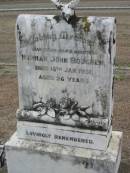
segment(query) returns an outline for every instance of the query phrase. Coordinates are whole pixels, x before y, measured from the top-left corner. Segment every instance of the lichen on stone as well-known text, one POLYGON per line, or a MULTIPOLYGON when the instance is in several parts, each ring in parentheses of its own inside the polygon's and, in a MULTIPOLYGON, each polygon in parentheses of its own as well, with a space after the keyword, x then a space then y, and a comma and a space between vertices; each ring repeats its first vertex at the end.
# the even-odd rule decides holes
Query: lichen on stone
POLYGON ((90 30, 91 22, 90 24, 87 17, 83 17, 82 20, 82 25, 83 29, 85 32, 89 32, 90 30))

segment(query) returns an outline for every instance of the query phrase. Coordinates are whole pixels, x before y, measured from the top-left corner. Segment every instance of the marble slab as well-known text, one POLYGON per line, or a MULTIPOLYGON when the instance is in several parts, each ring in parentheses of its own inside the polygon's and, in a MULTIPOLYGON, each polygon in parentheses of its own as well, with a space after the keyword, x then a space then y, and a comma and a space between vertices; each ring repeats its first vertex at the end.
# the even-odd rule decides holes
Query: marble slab
POLYGON ((116 43, 116 29, 115 18, 111 17, 77 17, 73 16, 68 22, 60 16, 48 15, 20 15, 17 20, 16 27, 16 38, 18 71, 19 93, 19 110, 18 119, 23 120, 39 122, 45 122, 60 125, 64 125, 92 129, 98 129, 107 130, 111 123, 111 118, 113 106, 112 92, 113 82, 113 66, 115 57, 116 43))
POLYGON ((109 146, 106 151, 93 150, 89 149, 79 148, 61 145, 56 144, 42 143, 37 143, 33 141, 23 140, 17 138, 17 133, 14 134, 11 138, 6 144, 6 154, 8 169, 8 173, 40 173, 44 171, 46 173, 62 173, 60 172, 67 173, 69 172, 74 173, 117 173, 118 171, 121 155, 122 133, 120 132, 114 132, 113 131, 111 140, 109 146))
POLYGON ((112 132, 112 126, 108 131, 102 132, 104 131, 85 130, 84 129, 76 128, 71 127, 54 125, 41 123, 35 123, 23 121, 18 121, 17 124, 17 137, 21 139, 32 140, 36 142, 46 142, 71 146, 85 148, 102 150, 106 150, 109 144, 111 138, 112 132))

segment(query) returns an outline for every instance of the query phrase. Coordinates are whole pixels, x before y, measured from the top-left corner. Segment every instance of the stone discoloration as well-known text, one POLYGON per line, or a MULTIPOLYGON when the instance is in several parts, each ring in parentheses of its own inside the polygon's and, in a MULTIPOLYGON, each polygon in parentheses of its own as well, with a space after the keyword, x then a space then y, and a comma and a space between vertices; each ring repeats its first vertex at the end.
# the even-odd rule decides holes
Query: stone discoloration
POLYGON ((113 63, 111 62, 112 60, 112 56, 111 58, 112 54, 112 40, 114 45, 115 44, 113 40, 113 34, 111 30, 110 34, 109 41, 109 49, 108 49, 110 57, 110 63, 113 63))
POLYGON ((74 30, 76 28, 78 23, 80 19, 80 18, 75 15, 73 15, 73 17, 72 15, 68 21, 68 24, 71 24, 74 30))
POLYGON ((60 17, 62 16, 55 16, 53 17, 57 22, 58 24, 62 18, 60 17))
POLYGON ((97 35, 99 42, 99 44, 102 50, 104 51, 105 50, 106 40, 104 37, 102 32, 101 31, 97 31, 97 35))
POLYGON ((90 30, 91 23, 89 22, 87 17, 83 17, 82 20, 82 22, 83 28, 85 32, 89 32, 90 30))

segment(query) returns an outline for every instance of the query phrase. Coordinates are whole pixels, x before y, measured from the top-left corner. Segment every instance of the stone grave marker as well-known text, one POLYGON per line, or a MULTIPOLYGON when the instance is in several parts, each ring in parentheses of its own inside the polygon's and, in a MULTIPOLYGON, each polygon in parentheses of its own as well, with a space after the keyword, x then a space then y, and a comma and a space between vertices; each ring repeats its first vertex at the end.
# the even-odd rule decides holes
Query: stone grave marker
MULTIPOLYGON (((83 137, 86 133, 88 139, 94 145, 86 145, 86 147, 99 147, 99 149, 103 149, 107 147, 111 134, 111 119, 113 103, 112 96, 113 74, 113 66, 115 55, 115 41, 116 33, 115 18, 109 17, 79 17, 73 16, 68 23, 62 16, 20 15, 17 20, 17 56, 18 68, 19 90, 19 109, 17 113, 17 117, 20 122, 18 124, 20 137, 33 138, 41 140, 42 139, 51 142, 58 143, 56 142, 71 144, 70 140, 60 140, 58 139, 62 132, 66 133, 67 137, 72 137, 72 133, 73 129, 63 127, 66 126, 81 128, 83 129, 83 137), (51 137, 43 138, 36 135, 42 130, 38 124, 36 132, 31 124, 27 125, 22 121, 44 123, 44 128, 46 132, 51 137), (50 128, 45 128, 45 123, 60 125, 61 132, 54 125, 53 132, 56 131, 54 134, 50 133, 50 128), (95 132, 89 137, 91 132, 95 132), (96 134, 95 130, 99 130, 96 134), (100 138, 100 141, 95 139, 100 138)), ((82 146, 80 142, 73 142, 75 147, 76 145, 82 146)), ((77 136, 78 138, 80 132, 77 129, 77 136)))
MULTIPOLYGON (((17 137, 14 135, 7 146, 14 146, 17 148, 23 147, 21 141, 27 143, 27 149, 25 144, 24 146, 25 150, 29 150, 29 145, 40 146, 38 145, 48 143, 51 149, 48 149, 49 153, 58 152, 53 150, 53 144, 58 147, 59 143, 66 147, 78 147, 93 153, 93 150, 98 153, 110 150, 110 152, 106 157, 113 152, 112 149, 114 137, 115 136, 115 143, 119 143, 121 140, 121 134, 112 132, 113 95, 113 71, 116 52, 116 21, 114 17, 101 17, 91 16, 77 17, 72 9, 79 3, 76 0, 66 4, 56 0, 52 0, 61 11, 62 15, 20 15, 17 20, 16 25, 16 37, 17 59, 18 74, 19 96, 19 108, 16 114, 17 116, 17 137), (21 142, 21 146, 16 144, 13 140, 21 142), (116 136, 120 136, 118 141, 116 136)), ((118 165, 120 161, 119 155, 117 156, 118 151, 120 150, 121 146, 119 145, 116 149, 114 158, 116 161, 107 160, 117 165, 112 168, 112 171, 118 170, 118 165)), ((99 170, 96 168, 90 168, 90 172, 95 170, 99 170)), ((94 157, 93 156, 88 159, 91 163, 94 157)), ((103 157, 99 157, 96 162, 101 161, 103 157)), ((42 151, 46 152, 48 151, 43 149, 42 151)), ((110 171, 110 167, 108 166, 108 171, 110 171)), ((67 148, 62 152, 66 152, 67 148)), ((106 170, 104 173, 108 173, 106 170)), ((104 170, 106 169, 104 165, 104 170)))

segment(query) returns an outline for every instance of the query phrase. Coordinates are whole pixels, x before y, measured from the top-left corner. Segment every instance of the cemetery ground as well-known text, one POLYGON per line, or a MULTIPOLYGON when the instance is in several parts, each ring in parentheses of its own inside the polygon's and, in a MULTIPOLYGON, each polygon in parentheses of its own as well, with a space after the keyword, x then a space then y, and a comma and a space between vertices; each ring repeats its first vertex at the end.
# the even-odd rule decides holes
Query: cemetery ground
MULTIPOLYGON (((87 14, 84 12, 80 14, 85 15, 116 16, 117 20, 117 53, 116 64, 119 70, 116 75, 114 87, 114 105, 113 126, 113 130, 123 131, 124 134, 123 143, 122 161, 119 173, 129 173, 130 167, 130 120, 130 71, 123 72, 121 71, 122 67, 130 67, 130 24, 129 20, 130 16, 130 12, 128 11, 122 12, 124 11, 118 11, 120 12, 115 11, 109 12, 110 11, 94 12, 89 11, 87 14)), ((11 13, 10 12, 6 13, 0 13, 0 141, 5 142, 12 134, 15 130, 16 126, 16 122, 15 113, 18 106, 17 78, 16 69, 16 56, 15 49, 16 51, 15 43, 15 39, 14 35, 16 18, 20 12, 15 12, 11 13)), ((34 13, 47 14, 47 12, 32 12, 34 13)), ((5 170, 0 170, 0 173, 5 173, 5 170)))

